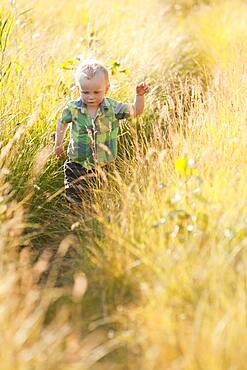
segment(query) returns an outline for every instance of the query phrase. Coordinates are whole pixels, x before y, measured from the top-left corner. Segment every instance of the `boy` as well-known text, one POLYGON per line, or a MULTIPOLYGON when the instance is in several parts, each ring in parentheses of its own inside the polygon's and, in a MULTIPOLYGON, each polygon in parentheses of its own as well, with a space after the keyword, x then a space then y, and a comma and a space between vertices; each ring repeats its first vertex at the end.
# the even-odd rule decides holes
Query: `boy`
POLYGON ((148 86, 144 83, 138 84, 136 88, 136 96, 134 104, 123 104, 106 96, 110 86, 108 72, 105 66, 94 60, 85 62, 77 68, 75 77, 80 93, 80 100, 69 102, 63 111, 61 116, 57 123, 55 145, 55 154, 59 157, 64 156, 63 138, 70 122, 70 140, 68 148, 68 158, 64 163, 65 188, 67 199, 71 202, 80 203, 86 190, 86 177, 94 176, 98 165, 101 167, 116 159, 117 153, 117 138, 119 126, 119 120, 132 116, 133 117, 142 114, 144 107, 144 96, 149 90, 148 86))

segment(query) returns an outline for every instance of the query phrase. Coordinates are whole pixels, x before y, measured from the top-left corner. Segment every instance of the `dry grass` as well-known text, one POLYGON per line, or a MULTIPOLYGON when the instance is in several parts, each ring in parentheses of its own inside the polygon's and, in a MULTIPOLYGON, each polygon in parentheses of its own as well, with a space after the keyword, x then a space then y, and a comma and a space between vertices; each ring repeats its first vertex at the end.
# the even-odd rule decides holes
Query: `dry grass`
POLYGON ((242 1, 172 1, 165 2, 136 0, 114 3, 110 1, 20 1, 3 2, 0 12, 1 23, 0 68, 2 97, 0 103, 0 244, 1 262, 0 277, 1 369, 86 369, 199 370, 245 370, 247 353, 243 344, 246 337, 246 166, 246 54, 246 3, 242 1), (138 120, 123 122, 116 166, 100 186, 94 189, 95 203, 72 216, 62 195, 62 164, 52 156, 53 135, 56 120, 66 101, 76 96, 72 72, 78 62, 78 57, 93 55, 112 67, 115 73, 111 77, 111 97, 132 101, 136 82, 144 79, 151 85, 151 93, 147 96, 145 114, 138 120), (114 70, 114 61, 119 61, 120 68, 114 70))

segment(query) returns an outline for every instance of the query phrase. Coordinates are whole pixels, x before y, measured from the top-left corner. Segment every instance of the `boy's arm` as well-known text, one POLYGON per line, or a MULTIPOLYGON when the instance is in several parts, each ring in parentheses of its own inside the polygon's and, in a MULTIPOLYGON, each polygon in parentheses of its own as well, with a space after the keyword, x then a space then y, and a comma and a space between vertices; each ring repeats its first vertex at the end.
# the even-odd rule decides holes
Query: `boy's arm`
POLYGON ((59 157, 60 157, 64 156, 65 152, 64 151, 63 141, 66 131, 68 127, 68 123, 60 121, 62 120, 60 118, 57 123, 55 139, 55 154, 59 157))
POLYGON ((137 85, 136 90, 136 95, 134 104, 132 106, 133 109, 130 111, 130 115, 134 117, 135 117, 142 114, 144 109, 144 96, 147 92, 148 94, 149 89, 148 85, 144 83, 140 83, 142 84, 137 85))

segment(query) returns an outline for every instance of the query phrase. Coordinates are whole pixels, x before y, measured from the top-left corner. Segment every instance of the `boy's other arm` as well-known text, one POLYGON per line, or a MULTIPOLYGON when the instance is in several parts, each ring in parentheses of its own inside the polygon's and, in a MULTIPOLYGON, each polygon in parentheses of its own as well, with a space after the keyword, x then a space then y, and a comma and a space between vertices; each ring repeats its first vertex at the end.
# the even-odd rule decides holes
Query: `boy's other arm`
POLYGON ((142 114, 144 109, 144 96, 147 92, 148 94, 149 89, 148 85, 144 83, 142 83, 136 86, 136 95, 134 104, 132 105, 133 109, 132 113, 131 111, 131 116, 133 116, 135 117, 142 114))
POLYGON ((65 152, 64 151, 63 141, 66 131, 68 127, 68 123, 60 121, 62 120, 60 118, 57 123, 55 139, 55 154, 59 157, 60 157, 64 156, 65 152))

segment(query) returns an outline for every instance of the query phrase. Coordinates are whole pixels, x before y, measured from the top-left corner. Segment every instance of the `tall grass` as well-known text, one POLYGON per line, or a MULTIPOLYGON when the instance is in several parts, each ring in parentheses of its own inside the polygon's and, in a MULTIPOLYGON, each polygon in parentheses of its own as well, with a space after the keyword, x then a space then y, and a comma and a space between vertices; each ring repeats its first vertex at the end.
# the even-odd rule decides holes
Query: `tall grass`
POLYGON ((242 1, 169 1, 165 2, 136 0, 114 3, 110 1, 20 1, 3 2, 0 12, 0 65, 2 97, 0 103, 0 227, 1 277, 0 281, 1 363, 2 369, 130 369, 243 370, 246 366, 246 350, 243 344, 246 337, 246 121, 246 3, 242 1), (99 58, 111 68, 111 97, 127 101, 133 100, 135 83, 145 79, 152 89, 146 99, 146 108, 143 117, 122 123, 119 141, 119 155, 115 165, 99 186, 92 188, 94 202, 71 214, 64 199, 62 164, 53 155, 53 137, 56 121, 64 104, 77 96, 72 73, 81 59, 90 55, 99 58))

